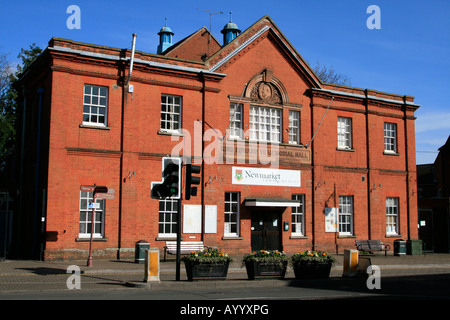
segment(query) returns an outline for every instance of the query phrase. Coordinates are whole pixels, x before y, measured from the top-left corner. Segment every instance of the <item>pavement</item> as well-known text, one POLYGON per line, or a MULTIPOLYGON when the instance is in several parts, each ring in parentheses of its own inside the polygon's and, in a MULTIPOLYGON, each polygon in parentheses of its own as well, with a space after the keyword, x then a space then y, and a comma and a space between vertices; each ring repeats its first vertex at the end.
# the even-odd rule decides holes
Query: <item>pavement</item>
MULTIPOLYGON (((290 285, 295 280, 293 270, 289 267, 284 280, 248 280, 245 267, 241 267, 242 256, 234 256, 225 281, 188 281, 186 275, 183 262, 180 266, 180 281, 176 280, 176 258, 171 256, 169 260, 160 262, 160 282, 144 282, 145 263, 137 263, 133 260, 98 260, 94 257, 92 266, 88 267, 86 261, 44 261, 7 259, 0 262, 0 293, 68 290, 70 285, 75 283, 72 278, 74 266, 79 268, 81 290, 135 290, 141 288, 147 290, 186 290, 243 287, 249 288, 260 287, 281 287, 290 285)), ((382 277, 388 277, 420 275, 442 275, 447 277, 450 273, 450 254, 429 253, 422 255, 409 255, 397 256, 380 254, 360 255, 360 258, 365 257, 370 259, 372 265, 379 266, 382 277)), ((337 262, 333 267, 330 275, 330 279, 343 279, 343 255, 335 255, 337 262)))

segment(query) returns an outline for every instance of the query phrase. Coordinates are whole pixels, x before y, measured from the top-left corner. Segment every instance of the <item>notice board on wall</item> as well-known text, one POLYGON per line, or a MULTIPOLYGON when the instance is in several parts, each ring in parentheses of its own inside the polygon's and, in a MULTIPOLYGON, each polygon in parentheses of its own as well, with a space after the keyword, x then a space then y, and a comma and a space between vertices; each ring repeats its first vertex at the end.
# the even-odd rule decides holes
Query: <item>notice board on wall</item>
POLYGON ((339 208, 326 207, 325 210, 325 232, 338 232, 338 220, 337 222, 338 216, 338 212, 339 208))
POLYGON ((202 214, 201 205, 184 205, 183 208, 183 233, 201 233, 202 219, 202 214))
POLYGON ((217 233, 217 206, 215 205, 205 205, 205 233, 217 233))

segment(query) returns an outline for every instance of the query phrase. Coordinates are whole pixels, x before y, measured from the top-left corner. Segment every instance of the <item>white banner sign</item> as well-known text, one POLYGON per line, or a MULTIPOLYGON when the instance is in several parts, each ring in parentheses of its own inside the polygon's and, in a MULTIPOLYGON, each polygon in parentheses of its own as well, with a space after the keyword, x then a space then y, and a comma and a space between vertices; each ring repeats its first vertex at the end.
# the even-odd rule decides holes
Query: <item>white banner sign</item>
POLYGON ((236 167, 232 167, 232 184, 251 185, 274 186, 279 186, 300 187, 300 170, 285 170, 265 168, 236 167))

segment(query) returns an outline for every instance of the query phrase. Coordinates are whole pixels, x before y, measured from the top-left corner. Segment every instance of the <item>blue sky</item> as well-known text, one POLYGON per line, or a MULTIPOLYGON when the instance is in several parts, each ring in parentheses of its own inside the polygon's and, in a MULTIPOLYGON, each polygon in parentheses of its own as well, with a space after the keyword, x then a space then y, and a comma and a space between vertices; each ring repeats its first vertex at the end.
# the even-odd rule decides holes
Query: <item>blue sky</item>
POLYGON ((450 105, 447 98, 450 87, 450 0, 426 0, 347 0, 343 1, 323 0, 258 0, 243 1, 234 0, 222 1, 184 0, 160 1, 146 0, 110 1, 64 0, 14 1, 0 0, 0 52, 7 54, 12 64, 17 63, 17 56, 21 48, 27 48, 32 42, 45 49, 52 36, 96 44, 121 48, 131 48, 131 34, 137 33, 136 50, 155 53, 159 39, 157 34, 167 18, 167 23, 175 33, 174 42, 178 41, 204 26, 210 28, 210 14, 202 9, 223 12, 212 15, 211 29, 215 37, 221 42, 222 38, 220 31, 230 18, 230 10, 234 21, 243 31, 265 15, 269 15, 299 53, 313 66, 319 61, 350 77, 352 86, 416 97, 414 101, 422 107, 416 112, 416 138, 417 164, 432 163, 435 159, 438 148, 445 143, 450 134, 450 105), (367 29, 366 22, 371 15, 365 12, 370 5, 377 5, 381 11, 381 29, 367 29), (66 23, 71 14, 66 12, 69 5, 77 5, 81 11, 81 29, 68 29, 66 23))

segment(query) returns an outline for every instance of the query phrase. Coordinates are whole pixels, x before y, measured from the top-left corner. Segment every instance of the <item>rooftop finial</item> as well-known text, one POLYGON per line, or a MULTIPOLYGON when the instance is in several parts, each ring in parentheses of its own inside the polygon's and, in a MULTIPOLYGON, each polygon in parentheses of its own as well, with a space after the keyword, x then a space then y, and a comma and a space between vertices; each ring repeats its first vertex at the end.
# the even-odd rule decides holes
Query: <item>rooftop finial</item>
POLYGON ((230 22, 232 22, 232 11, 230 11, 230 22))

